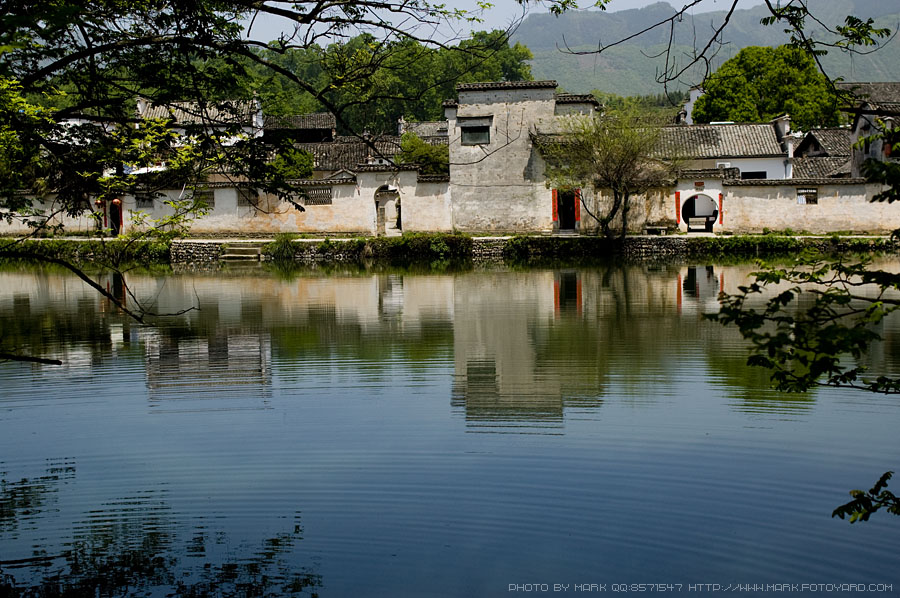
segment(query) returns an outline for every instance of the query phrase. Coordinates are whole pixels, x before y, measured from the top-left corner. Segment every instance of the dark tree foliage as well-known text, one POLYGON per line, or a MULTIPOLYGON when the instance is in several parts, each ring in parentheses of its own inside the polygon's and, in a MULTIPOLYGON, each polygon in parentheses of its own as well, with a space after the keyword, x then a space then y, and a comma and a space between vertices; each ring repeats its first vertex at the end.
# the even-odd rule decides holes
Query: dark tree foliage
POLYGON ((692 114, 695 121, 701 123, 720 121, 749 122, 767 122, 783 114, 790 114, 793 123, 802 130, 837 125, 839 118, 839 99, 830 82, 818 69, 812 57, 804 50, 788 46, 774 48, 751 46, 743 49, 735 56, 724 63, 703 84, 704 93, 696 102, 692 114))
POLYGON ((432 145, 424 141, 415 134, 408 132, 401 137, 401 151, 396 158, 399 163, 419 165, 421 174, 434 175, 440 175, 449 174, 449 146, 445 144, 432 145))
MULTIPOLYGON (((95 202, 106 202, 140 192, 156 198, 162 189, 199 188, 212 173, 299 205, 292 180, 310 175, 310 156, 251 131, 250 122, 261 103, 274 114, 326 110, 335 114, 342 132, 361 135, 368 127, 393 132, 398 117, 437 117, 419 112, 421 105, 437 110, 457 81, 467 77, 528 78, 527 49, 509 46, 505 32, 479 33, 462 43, 433 41, 433 34, 450 22, 474 21, 477 16, 425 0, 338 2, 298 2, 130 0, 31 2, 0 0, 0 218, 27 222, 37 234, 50 230, 56 215, 95 215, 95 202), (249 38, 242 31, 248 19, 263 16, 281 19, 286 33, 269 44, 249 38), (138 98, 166 110, 155 120, 137 115, 138 98)), ((147 233, 181 231, 204 207, 189 199, 173 206, 176 217, 159 222, 142 221, 147 233)), ((18 240, 0 245, 0 258, 30 257, 23 244, 18 240)))

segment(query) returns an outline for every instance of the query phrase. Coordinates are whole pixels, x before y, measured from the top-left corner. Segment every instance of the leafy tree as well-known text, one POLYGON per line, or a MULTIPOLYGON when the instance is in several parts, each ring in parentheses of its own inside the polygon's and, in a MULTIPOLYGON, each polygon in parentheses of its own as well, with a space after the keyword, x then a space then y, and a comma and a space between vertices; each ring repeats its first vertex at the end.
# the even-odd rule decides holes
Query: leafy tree
POLYGON ((559 134, 547 139, 538 139, 538 146, 547 163, 546 173, 549 184, 558 188, 591 187, 598 197, 606 189, 612 194, 612 200, 608 202, 598 200, 593 211, 583 196, 581 200, 584 210, 599 222, 602 233, 609 238, 614 238, 617 234, 612 227, 614 219, 621 218, 621 226, 617 236, 623 237, 626 233, 632 197, 659 186, 673 177, 675 162, 663 162, 654 157, 660 133, 659 125, 639 119, 634 109, 625 109, 598 116, 574 116, 563 120, 559 134))
POLYGON ((704 94, 697 99, 693 112, 695 122, 706 123, 714 121, 765 122, 785 113, 790 114, 793 122, 801 129, 837 125, 839 120, 838 97, 829 81, 818 69, 812 57, 803 50, 789 46, 781 46, 776 48, 751 46, 743 49, 735 56, 724 63, 704 84, 704 94))
MULTIPOLYGON (((462 49, 430 40, 431 31, 450 20, 474 20, 474 15, 425 0, 293 3, 202 0, 196 2, 112 0, 62 1, 49 3, 3 2, 0 21, 0 218, 28 220, 36 234, 50 229, 54 215, 91 215, 96 201, 114 200, 130 192, 201 186, 207 174, 226 169, 234 179, 289 200, 293 192, 290 179, 309 173, 308 156, 243 132, 242 105, 234 99, 252 100, 254 92, 266 92, 265 101, 286 111, 311 108, 333 111, 345 132, 362 132, 370 115, 380 127, 393 127, 399 114, 391 100, 407 107, 419 102, 439 107, 441 97, 428 98, 460 72, 441 78, 434 61, 422 60, 439 50, 460 52, 476 60, 463 66, 467 69, 502 57, 506 37, 488 35, 489 49, 474 41, 462 49), (176 110, 192 105, 198 121, 188 129, 170 119, 154 121, 136 119, 136 97, 176 110), (289 33, 268 44, 244 37, 241 22, 251 14, 281 18, 289 33), (164 159, 166 170, 152 168, 164 159)), ((0 257, 27 257, 50 260, 29 250, 20 240, 0 243, 0 257)), ((65 263, 87 282, 91 279, 72 262, 65 263)), ((176 222, 159 223, 171 232, 176 222)), ((514 77, 515 65, 502 65, 514 77)))
POLYGON ((420 165, 420 173, 432 175, 449 174, 449 146, 445 144, 433 145, 426 142, 413 133, 405 132, 401 139, 401 152, 395 157, 399 163, 420 165))
MULTIPOLYGON (((788 392, 801 392, 820 386, 848 388, 888 395, 900 394, 900 378, 881 372, 870 373, 864 359, 869 347, 882 339, 876 328, 886 317, 900 308, 896 293, 900 288, 900 274, 871 268, 870 259, 849 263, 824 259, 817 254, 800 258, 791 268, 766 268, 754 274, 756 281, 740 288, 737 294, 723 296, 720 312, 706 316, 727 325, 735 325, 752 344, 748 365, 767 368, 776 389, 788 392)), ((868 520, 871 514, 882 508, 894 514, 900 514, 900 500, 884 488, 891 476, 889 471, 869 492, 851 491, 852 501, 834 510, 833 517, 849 516, 851 522, 868 520)))
POLYGON ((360 68, 372 70, 370 76, 335 90, 327 95, 336 105, 344 106, 345 131, 367 131, 375 134, 394 133, 400 116, 413 121, 443 120, 442 101, 455 96, 455 85, 463 82, 532 80, 531 71, 527 61, 533 57, 527 49, 519 44, 509 47, 507 32, 496 30, 489 32, 477 32, 457 45, 437 48, 409 39, 402 40, 385 47, 374 46, 370 36, 358 36, 344 43, 331 45, 323 53, 324 64, 337 65, 348 73, 360 68))

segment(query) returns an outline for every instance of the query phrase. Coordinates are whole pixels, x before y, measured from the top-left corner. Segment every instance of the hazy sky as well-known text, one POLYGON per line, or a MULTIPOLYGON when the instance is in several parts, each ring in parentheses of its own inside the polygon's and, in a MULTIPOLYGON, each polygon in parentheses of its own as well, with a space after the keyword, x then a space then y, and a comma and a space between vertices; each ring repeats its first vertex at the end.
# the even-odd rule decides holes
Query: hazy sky
MULTIPOLYGON (((523 16, 523 9, 513 0, 492 0, 494 7, 483 14, 484 22, 473 26, 461 23, 460 28, 464 31, 468 31, 471 26, 480 31, 499 28, 505 28, 523 16)), ((282 22, 278 19, 265 19, 259 18, 254 25, 250 36, 257 40, 267 41, 277 38, 281 31, 282 22)), ((607 10, 611 12, 642 7, 654 3, 660 0, 612 0, 607 10)), ((730 4, 731 0, 705 0, 693 10, 703 12, 718 10, 730 4)), ((459 8, 471 11, 477 10, 478 0, 444 0, 448 7, 459 8)), ((529 12, 546 12, 546 9, 538 5, 529 7, 529 12)), ((749 7, 760 3, 760 0, 741 0, 749 7)), ((578 2, 583 6, 590 5, 592 0, 582 0, 578 2)), ((673 3, 682 6, 685 0, 677 0, 673 3)), ((672 0, 668 2, 673 5, 672 0)))

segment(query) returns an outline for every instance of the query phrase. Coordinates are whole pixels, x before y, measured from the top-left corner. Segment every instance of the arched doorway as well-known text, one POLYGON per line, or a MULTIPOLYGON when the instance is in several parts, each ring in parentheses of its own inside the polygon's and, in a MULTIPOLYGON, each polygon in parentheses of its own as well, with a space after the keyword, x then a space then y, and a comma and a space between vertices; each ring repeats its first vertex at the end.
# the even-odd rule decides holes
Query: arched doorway
POLYGON ((713 232, 713 227, 718 217, 718 207, 715 201, 709 196, 702 194, 695 194, 687 199, 683 204, 681 210, 681 214, 682 220, 686 223, 688 232, 696 231, 713 232))
POLYGON ((375 208, 376 214, 375 231, 377 236, 398 236, 402 234, 401 206, 400 199, 399 190, 395 187, 388 185, 383 185, 375 191, 375 208))

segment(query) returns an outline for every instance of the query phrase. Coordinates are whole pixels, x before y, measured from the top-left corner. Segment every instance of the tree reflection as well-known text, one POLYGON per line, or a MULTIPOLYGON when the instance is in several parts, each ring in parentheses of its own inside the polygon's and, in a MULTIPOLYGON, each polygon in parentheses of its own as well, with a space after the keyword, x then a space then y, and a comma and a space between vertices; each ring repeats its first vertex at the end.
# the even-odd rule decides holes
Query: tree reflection
MULTIPOLYGON (((48 546, 32 546, 32 554, 27 558, 0 561, 0 598, 25 597, 113 596, 246 597, 315 596, 322 585, 321 576, 309 569, 297 567, 289 558, 302 538, 302 527, 297 513, 291 530, 262 540, 258 548, 241 548, 241 557, 217 559, 213 555, 229 542, 224 531, 210 538, 203 528, 186 541, 178 536, 179 525, 162 491, 151 490, 112 501, 86 513, 83 520, 72 523, 70 540, 57 537, 44 538, 42 542, 62 545, 62 551, 48 546)), ((57 493, 59 484, 74 477, 74 464, 67 460, 51 463, 47 475, 15 482, 0 481, 0 532, 14 534, 20 520, 47 523, 58 510, 50 507, 50 497, 57 493)))
POLYGON ((26 516, 31 517, 37 516, 46 508, 56 495, 60 483, 74 477, 75 471, 75 462, 69 459, 48 460, 46 474, 35 478, 27 478, 14 482, 9 482, 4 474, 0 482, 0 532, 12 532, 16 530, 19 524, 19 519, 26 516))

